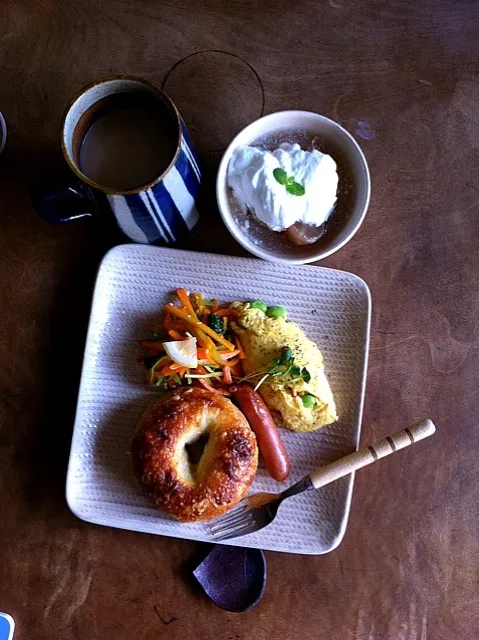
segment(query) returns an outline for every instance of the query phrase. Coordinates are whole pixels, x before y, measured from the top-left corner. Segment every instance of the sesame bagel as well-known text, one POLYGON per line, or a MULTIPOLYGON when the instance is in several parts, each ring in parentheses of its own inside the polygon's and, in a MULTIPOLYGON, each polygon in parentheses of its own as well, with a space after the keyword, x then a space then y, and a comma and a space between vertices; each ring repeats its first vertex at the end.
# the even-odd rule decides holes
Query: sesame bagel
POLYGON ((166 394, 150 405, 140 419, 131 447, 131 451, 135 474, 146 496, 163 512, 183 522, 195 522, 209 520, 219 516, 231 509, 244 497, 256 473, 258 462, 258 450, 255 436, 243 414, 224 396, 202 389, 189 387, 177 389, 166 394), (206 442, 197 461, 189 453, 191 446, 201 438, 206 442))

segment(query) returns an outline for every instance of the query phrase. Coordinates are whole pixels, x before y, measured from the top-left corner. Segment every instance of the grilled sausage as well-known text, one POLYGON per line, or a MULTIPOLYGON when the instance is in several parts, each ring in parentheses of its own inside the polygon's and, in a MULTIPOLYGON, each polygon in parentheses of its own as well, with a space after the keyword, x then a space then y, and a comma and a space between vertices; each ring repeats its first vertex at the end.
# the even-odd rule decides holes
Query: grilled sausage
POLYGON ((229 389, 248 421, 257 438, 259 448, 269 474, 276 480, 282 482, 290 475, 290 461, 285 447, 282 441, 277 427, 273 420, 270 412, 261 396, 249 384, 243 384, 229 389))

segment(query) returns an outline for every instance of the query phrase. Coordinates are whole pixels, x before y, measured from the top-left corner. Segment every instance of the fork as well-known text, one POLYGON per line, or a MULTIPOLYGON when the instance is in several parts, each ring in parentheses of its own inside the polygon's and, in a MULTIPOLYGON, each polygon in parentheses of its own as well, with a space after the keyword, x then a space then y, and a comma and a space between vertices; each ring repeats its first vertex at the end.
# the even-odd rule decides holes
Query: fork
POLYGON ((395 452, 411 445, 433 434, 436 430, 435 426, 430 419, 424 419, 393 435, 387 437, 375 444, 364 447, 358 451, 345 456, 329 464, 315 470, 298 482, 279 494, 263 493, 255 494, 246 499, 237 507, 227 514, 215 520, 210 526, 210 530, 215 541, 222 541, 257 532, 272 523, 275 518, 281 504, 288 498, 313 489, 318 489, 332 482, 395 452))

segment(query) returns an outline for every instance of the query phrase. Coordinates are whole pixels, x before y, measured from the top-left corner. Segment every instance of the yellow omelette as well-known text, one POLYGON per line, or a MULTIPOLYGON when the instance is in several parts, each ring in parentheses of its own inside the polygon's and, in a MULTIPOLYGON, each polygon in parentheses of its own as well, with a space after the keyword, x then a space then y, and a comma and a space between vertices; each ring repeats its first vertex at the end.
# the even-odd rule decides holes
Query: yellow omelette
POLYGON ((258 390, 269 408, 276 423, 293 431, 304 432, 315 430, 332 423, 338 419, 333 395, 324 371, 323 357, 316 344, 307 338, 303 331, 296 323, 288 321, 282 317, 268 317, 262 309, 248 307, 250 305, 236 302, 230 306, 240 312, 240 316, 231 321, 231 327, 238 335, 245 352, 243 363, 246 376, 258 374, 249 379, 253 385, 261 379, 260 372, 266 372, 285 347, 291 349, 295 364, 301 368, 306 367, 311 379, 307 382, 299 376, 288 375, 266 378, 258 390), (305 406, 301 397, 305 396, 314 396, 315 405, 309 407, 305 406))

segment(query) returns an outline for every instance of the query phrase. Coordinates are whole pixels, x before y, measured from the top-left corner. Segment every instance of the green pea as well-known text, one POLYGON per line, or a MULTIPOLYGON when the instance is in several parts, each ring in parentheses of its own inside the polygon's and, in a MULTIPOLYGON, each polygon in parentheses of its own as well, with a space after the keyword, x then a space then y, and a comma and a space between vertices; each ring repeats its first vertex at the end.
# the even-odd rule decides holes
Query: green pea
POLYGON ((258 309, 264 312, 268 311, 267 310, 267 306, 264 302, 258 300, 250 302, 250 308, 253 308, 258 309))
POLYGON ((316 403, 316 399, 314 396, 310 395, 305 395, 301 397, 301 398, 303 405, 306 408, 310 408, 314 407, 316 403))
POLYGON ((266 313, 267 316, 275 318, 276 317, 280 317, 286 319, 287 315, 287 312, 285 308, 280 306, 272 306, 267 308, 266 313))

